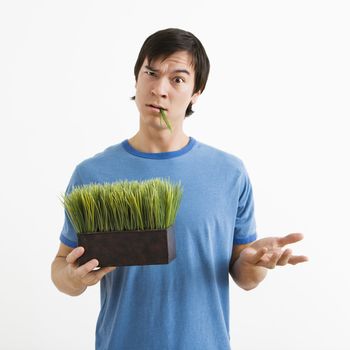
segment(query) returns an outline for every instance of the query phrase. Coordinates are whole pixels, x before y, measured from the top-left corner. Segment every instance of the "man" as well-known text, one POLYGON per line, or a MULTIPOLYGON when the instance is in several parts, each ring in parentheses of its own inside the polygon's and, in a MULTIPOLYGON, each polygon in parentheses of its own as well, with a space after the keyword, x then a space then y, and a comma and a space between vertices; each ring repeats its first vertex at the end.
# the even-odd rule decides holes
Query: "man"
POLYGON ((296 233, 281 237, 272 237, 256 240, 253 197, 250 181, 242 161, 237 157, 204 144, 185 134, 183 130, 184 119, 193 113, 192 108, 205 87, 209 72, 209 61, 201 43, 193 34, 179 29, 165 29, 157 32, 147 38, 141 49, 135 67, 136 90, 135 101, 140 114, 140 129, 134 136, 81 162, 74 171, 66 192, 70 192, 74 186, 96 182, 112 182, 125 179, 142 180, 157 177, 166 177, 176 182, 181 181, 184 191, 175 224, 177 256, 170 264, 96 269, 98 262, 95 258, 79 268, 76 261, 84 252, 83 247, 77 247, 77 237, 67 216, 62 230, 59 250, 52 264, 52 279, 59 290, 70 295, 80 295, 87 287, 100 282, 101 296, 101 308, 96 329, 96 349, 209 350, 230 348, 229 327, 229 273, 240 288, 247 290, 254 288, 265 278, 267 271, 277 265, 296 264, 308 260, 303 256, 293 256, 291 249, 284 249, 285 245, 301 240, 303 235, 296 233), (172 127, 172 132, 160 120, 160 108, 164 109, 172 127))

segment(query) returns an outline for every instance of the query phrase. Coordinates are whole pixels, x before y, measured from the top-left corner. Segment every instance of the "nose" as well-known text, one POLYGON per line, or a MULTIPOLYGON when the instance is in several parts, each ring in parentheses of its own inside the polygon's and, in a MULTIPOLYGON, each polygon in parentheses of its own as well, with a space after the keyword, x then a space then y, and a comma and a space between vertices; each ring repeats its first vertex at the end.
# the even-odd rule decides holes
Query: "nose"
POLYGON ((152 95, 158 96, 163 98, 167 98, 168 96, 168 83, 166 79, 164 78, 160 78, 155 81, 153 86, 152 87, 151 91, 152 95))

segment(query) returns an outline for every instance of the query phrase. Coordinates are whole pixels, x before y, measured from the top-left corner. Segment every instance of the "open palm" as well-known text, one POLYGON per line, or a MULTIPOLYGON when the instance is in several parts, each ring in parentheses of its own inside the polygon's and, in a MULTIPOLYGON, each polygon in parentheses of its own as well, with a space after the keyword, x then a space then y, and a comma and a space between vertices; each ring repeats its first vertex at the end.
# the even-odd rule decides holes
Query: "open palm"
POLYGON ((291 249, 284 249, 285 246, 289 244, 295 243, 303 239, 303 235, 300 233, 292 233, 282 237, 269 237, 263 238, 252 243, 241 252, 239 258, 243 263, 248 264, 265 267, 271 269, 278 265, 282 266, 287 264, 291 264, 295 265, 309 260, 307 257, 302 255, 293 255, 291 249))

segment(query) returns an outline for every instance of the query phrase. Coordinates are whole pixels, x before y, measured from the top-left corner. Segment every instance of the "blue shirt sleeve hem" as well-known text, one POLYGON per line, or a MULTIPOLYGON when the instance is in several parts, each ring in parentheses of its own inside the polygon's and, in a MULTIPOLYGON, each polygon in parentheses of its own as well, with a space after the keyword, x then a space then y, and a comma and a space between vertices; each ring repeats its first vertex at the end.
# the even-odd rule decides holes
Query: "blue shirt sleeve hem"
POLYGON ((244 238, 235 238, 233 243, 236 244, 245 244, 250 243, 256 240, 257 238, 257 234, 255 233, 253 234, 248 236, 244 238))
POLYGON ((60 236, 60 241, 66 245, 72 248, 76 248, 77 246, 77 242, 75 242, 66 238, 62 233, 60 236))

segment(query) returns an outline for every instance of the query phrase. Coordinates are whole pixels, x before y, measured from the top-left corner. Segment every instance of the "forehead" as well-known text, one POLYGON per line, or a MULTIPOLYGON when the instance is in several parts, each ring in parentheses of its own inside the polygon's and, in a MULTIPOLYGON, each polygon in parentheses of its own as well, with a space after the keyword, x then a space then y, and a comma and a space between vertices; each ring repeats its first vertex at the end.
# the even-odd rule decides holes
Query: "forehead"
POLYGON ((164 56, 154 59, 150 63, 147 57, 144 61, 143 66, 147 65, 153 68, 164 71, 168 70, 177 69, 185 69, 189 71, 193 75, 194 71, 192 56, 191 54, 185 51, 181 51, 172 54, 165 58, 164 56))

